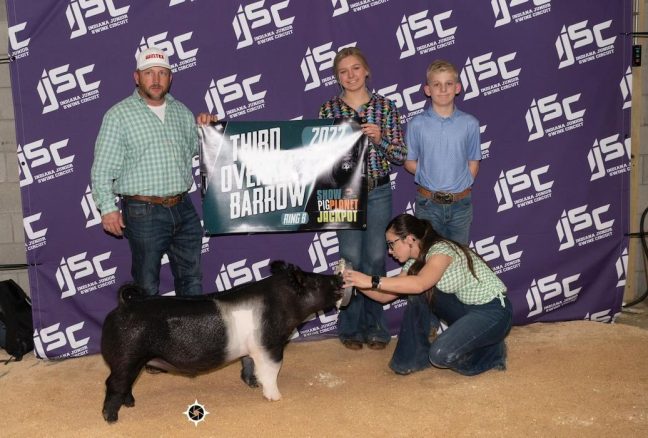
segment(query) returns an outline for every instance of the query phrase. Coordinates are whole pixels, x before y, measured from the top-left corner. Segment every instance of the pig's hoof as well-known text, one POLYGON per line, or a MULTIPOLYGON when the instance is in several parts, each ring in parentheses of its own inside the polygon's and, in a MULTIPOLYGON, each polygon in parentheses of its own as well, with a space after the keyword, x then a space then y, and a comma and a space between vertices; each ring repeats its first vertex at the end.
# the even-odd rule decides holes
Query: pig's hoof
POLYGON ((245 368, 241 370, 241 380, 248 386, 252 388, 255 388, 259 386, 258 380, 257 380, 256 376, 252 373, 247 372, 245 368))
POLYGON ((129 407, 133 407, 135 404, 135 400, 132 394, 129 394, 125 397, 124 402, 124 406, 129 407))
POLYGON ((106 422, 107 421, 109 423, 114 423, 118 420, 118 416, 117 412, 109 412, 105 410, 103 412, 103 416, 106 422))
POLYGON ((281 400, 282 396, 281 393, 277 390, 276 392, 272 392, 264 393, 264 397, 269 401, 277 401, 281 400))

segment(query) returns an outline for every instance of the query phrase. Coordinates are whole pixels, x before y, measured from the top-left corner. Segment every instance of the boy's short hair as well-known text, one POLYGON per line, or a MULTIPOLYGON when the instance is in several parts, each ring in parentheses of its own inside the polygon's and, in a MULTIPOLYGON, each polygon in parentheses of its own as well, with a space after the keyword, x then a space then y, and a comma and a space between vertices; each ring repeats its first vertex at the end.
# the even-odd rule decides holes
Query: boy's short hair
POLYGON ((429 83, 431 75, 440 72, 449 72, 453 74, 455 81, 458 81, 459 76, 456 68, 453 64, 448 61, 440 59, 437 59, 430 63, 426 71, 426 82, 429 83))
POLYGON ((368 63, 364 55, 360 49, 352 46, 353 47, 346 47, 339 50, 336 55, 333 62, 333 69, 336 80, 340 81, 339 80, 338 73, 338 67, 340 62, 345 58, 349 56, 354 56, 359 59, 361 63, 367 72, 370 79, 371 75, 371 71, 369 67, 368 63))

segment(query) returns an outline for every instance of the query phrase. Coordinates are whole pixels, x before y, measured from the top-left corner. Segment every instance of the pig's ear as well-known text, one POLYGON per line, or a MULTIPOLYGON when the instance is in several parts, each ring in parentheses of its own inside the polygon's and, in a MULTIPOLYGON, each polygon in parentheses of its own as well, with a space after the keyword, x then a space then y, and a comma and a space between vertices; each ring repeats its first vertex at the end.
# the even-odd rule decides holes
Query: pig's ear
POLYGON ((273 275, 278 274, 287 270, 292 266, 290 265, 289 265, 285 262, 282 260, 276 260, 270 263, 270 270, 273 275))
POLYGON ((307 290, 307 284, 308 277, 300 268, 293 265, 288 265, 284 272, 286 273, 287 277, 293 288, 297 296, 304 294, 307 290))
POLYGON ((304 293, 307 289, 306 283, 308 279, 307 275, 297 266, 281 261, 273 261, 270 265, 270 270, 273 275, 285 275, 298 295, 304 293))

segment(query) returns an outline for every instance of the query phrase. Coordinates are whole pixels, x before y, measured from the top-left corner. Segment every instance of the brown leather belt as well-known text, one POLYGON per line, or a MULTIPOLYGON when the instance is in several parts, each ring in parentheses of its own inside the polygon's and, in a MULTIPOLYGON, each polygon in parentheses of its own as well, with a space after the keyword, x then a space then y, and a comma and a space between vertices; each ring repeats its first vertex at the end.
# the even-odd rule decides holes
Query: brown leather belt
POLYGON ((424 197, 429 199, 436 203, 443 204, 450 204, 454 202, 458 201, 468 196, 471 192, 471 188, 468 188, 463 191, 459 193, 435 192, 431 191, 419 186, 416 191, 424 197))
POLYGON ((159 205, 166 207, 172 207, 176 205, 181 202, 186 192, 180 194, 171 196, 163 197, 155 196, 133 195, 125 195, 122 197, 128 200, 133 200, 150 203, 150 204, 159 205))

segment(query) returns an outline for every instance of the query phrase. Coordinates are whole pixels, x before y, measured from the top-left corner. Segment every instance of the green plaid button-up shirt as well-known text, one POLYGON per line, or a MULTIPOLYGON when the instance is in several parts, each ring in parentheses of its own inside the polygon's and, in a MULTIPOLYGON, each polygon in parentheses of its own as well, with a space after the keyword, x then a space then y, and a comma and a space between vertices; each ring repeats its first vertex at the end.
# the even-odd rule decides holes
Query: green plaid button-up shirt
POLYGON ((91 172, 92 190, 95 203, 102 215, 119 210, 115 203, 115 195, 170 196, 188 191, 193 183, 192 168, 192 159, 198 153, 199 137, 194 117, 187 107, 169 94, 165 96, 166 106, 164 123, 151 111, 136 89, 132 95, 110 108, 105 115, 95 145, 95 154, 91 172))
MULTIPOLYGON (((477 279, 473 276, 468 267, 466 258, 459 248, 445 242, 439 242, 431 246, 426 255, 426 259, 435 254, 443 254, 451 257, 452 261, 436 286, 440 292, 454 294, 462 303, 470 305, 478 305, 487 303, 498 297, 504 306, 503 297, 507 288, 494 272, 487 266, 485 262, 469 250, 473 262, 473 266, 477 279)), ((407 271, 415 261, 411 259, 405 263, 403 270, 407 271)))

